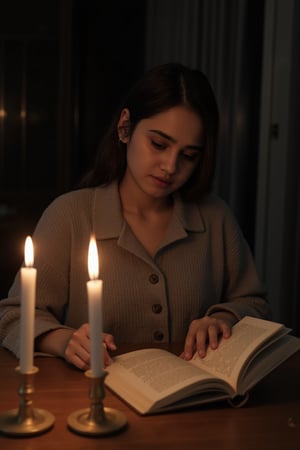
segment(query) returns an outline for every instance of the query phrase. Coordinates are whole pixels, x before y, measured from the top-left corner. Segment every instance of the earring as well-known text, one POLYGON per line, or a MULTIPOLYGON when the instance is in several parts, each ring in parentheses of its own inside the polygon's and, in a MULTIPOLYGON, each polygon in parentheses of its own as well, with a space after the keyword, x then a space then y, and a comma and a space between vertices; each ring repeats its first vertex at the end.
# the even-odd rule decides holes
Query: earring
POLYGON ((119 126, 118 129, 119 142, 123 142, 121 143, 126 144, 128 140, 129 136, 129 126, 127 125, 123 126, 119 126))
POLYGON ((118 139, 119 144, 126 144, 125 140, 124 142, 124 137, 123 137, 119 135, 119 141, 118 139))

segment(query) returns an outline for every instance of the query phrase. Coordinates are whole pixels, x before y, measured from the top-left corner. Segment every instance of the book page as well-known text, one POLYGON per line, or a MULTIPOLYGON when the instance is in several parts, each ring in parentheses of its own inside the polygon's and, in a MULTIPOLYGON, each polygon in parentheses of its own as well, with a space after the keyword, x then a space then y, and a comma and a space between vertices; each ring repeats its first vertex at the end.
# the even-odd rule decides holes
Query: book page
POLYGON ((164 350, 158 349, 145 349, 128 353, 115 357, 113 364, 107 367, 108 375, 104 383, 136 409, 143 414, 150 410, 153 405, 163 399, 178 400, 193 392, 192 386, 203 381, 214 386, 214 381, 212 376, 201 369, 200 370, 177 356, 164 350))
POLYGON ((264 342, 271 336, 283 328, 282 324, 249 317, 245 317, 234 326, 232 330, 232 336, 228 339, 222 338, 216 351, 208 348, 206 357, 201 359, 196 353, 191 362, 199 368, 206 370, 215 376, 223 379, 229 383, 236 391, 238 376, 243 366, 251 354, 264 342))
POLYGON ((211 378, 207 373, 194 367, 187 363, 177 356, 163 350, 157 349, 147 349, 134 352, 116 357, 116 361, 120 367, 126 370, 130 375, 138 378, 139 382, 146 384, 148 388, 152 389, 152 394, 160 394, 164 391, 176 390, 181 386, 185 385, 194 379, 200 380, 202 379, 211 378))

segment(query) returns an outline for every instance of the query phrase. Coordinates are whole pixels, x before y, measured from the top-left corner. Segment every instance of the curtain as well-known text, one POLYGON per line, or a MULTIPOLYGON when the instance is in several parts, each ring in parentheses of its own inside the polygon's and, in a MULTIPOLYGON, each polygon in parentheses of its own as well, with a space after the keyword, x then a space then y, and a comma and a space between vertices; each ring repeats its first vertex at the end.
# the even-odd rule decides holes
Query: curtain
POLYGON ((215 191, 227 201, 235 214, 250 245, 253 250, 255 234, 255 207, 257 172, 258 130, 262 38, 263 24, 263 2, 243 0, 163 0, 147 0, 146 62, 147 68, 165 62, 176 61, 201 70, 207 75, 215 92, 219 106, 221 122, 215 182, 215 191))

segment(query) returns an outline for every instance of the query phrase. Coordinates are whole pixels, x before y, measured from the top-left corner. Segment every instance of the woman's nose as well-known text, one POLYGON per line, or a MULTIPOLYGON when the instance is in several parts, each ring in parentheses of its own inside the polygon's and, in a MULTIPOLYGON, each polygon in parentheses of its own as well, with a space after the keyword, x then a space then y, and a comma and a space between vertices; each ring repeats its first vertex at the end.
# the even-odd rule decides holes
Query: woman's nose
POLYGON ((177 155, 170 153, 165 153, 160 165, 161 170, 170 175, 172 175, 176 172, 178 160, 177 155))

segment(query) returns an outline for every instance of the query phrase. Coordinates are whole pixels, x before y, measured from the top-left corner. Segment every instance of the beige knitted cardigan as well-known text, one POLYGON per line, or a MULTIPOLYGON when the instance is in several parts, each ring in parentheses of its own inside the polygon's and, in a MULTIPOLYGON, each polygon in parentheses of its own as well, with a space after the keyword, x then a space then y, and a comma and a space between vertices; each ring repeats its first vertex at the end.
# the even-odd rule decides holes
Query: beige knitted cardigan
MULTIPOLYGON (((239 318, 247 314, 269 319, 269 307, 256 271, 250 250, 230 210, 222 200, 215 196, 209 195, 197 203, 185 204, 176 194, 173 216, 164 240, 154 257, 150 257, 135 236, 123 218, 117 185, 113 183, 109 186, 79 190, 62 195, 49 206, 41 217, 33 236, 35 248, 35 266, 38 272, 37 281, 35 336, 63 326, 75 328, 88 321, 86 283, 88 279, 87 258, 89 240, 92 232, 96 235, 100 262, 100 276, 104 283, 103 300, 103 330, 114 335, 116 343, 127 343, 184 342, 189 325, 192 320, 219 310, 229 310, 239 318)), ((0 301, 0 343, 18 355, 19 349, 19 272, 6 299, 0 301)))

